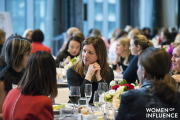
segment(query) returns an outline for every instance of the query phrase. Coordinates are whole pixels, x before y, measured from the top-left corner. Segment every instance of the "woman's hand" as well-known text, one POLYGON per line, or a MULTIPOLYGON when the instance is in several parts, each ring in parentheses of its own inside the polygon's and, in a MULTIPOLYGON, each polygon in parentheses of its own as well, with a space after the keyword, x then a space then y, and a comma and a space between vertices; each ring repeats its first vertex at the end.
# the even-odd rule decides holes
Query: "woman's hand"
POLYGON ((91 82, 91 79, 94 74, 95 76, 98 82, 99 81, 102 79, 100 73, 101 68, 99 64, 96 62, 94 63, 89 65, 87 73, 85 79, 91 82))
POLYGON ((95 74, 95 76, 98 82, 101 80, 102 80, 102 78, 100 74, 101 67, 100 66, 96 61, 93 65, 96 69, 95 74))

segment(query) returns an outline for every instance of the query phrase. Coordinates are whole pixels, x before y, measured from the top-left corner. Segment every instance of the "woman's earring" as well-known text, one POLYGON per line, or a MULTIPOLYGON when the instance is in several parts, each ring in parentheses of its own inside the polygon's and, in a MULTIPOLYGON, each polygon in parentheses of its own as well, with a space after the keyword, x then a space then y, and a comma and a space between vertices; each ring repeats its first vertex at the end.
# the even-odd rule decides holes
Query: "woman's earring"
POLYGON ((67 49, 67 52, 69 52, 69 49, 67 49))

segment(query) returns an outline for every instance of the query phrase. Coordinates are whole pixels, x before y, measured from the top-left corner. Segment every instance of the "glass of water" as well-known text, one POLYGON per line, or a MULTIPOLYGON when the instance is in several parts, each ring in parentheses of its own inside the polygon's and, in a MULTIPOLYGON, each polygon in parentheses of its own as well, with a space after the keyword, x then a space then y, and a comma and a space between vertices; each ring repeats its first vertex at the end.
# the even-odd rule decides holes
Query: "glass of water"
POLYGON ((89 102, 92 95, 92 84, 85 84, 85 96, 87 100, 88 103, 86 104, 89 105, 89 102))

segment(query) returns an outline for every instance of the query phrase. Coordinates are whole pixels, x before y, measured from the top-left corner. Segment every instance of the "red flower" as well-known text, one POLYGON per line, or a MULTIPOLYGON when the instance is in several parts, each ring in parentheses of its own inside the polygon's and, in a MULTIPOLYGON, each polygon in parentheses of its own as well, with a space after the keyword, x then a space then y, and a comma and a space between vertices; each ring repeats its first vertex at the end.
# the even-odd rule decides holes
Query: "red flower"
POLYGON ((123 84, 120 86, 127 86, 127 90, 134 89, 134 86, 130 84, 123 84))
POLYGON ((112 89, 116 91, 117 89, 117 87, 118 89, 120 85, 118 84, 114 86, 110 89, 112 89))

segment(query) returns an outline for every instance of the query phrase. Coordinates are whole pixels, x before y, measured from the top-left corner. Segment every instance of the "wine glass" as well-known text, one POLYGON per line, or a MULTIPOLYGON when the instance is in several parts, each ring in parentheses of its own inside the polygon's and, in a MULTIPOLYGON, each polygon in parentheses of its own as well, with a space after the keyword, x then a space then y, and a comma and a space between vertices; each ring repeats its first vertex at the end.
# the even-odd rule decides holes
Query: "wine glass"
POLYGON ((75 105, 78 101, 79 100, 81 95, 80 92, 80 87, 78 86, 70 86, 70 93, 69 97, 70 101, 74 104, 73 109, 74 112, 75 110, 75 105))
POLYGON ((88 106, 89 104, 89 102, 92 95, 92 84, 85 84, 85 97, 86 97, 88 101, 88 106))
POLYGON ((99 82, 98 85, 97 91, 100 97, 103 93, 104 93, 108 91, 108 84, 104 82, 99 82))
POLYGON ((95 90, 94 95, 93 102, 96 107, 99 108, 100 108, 103 103, 102 102, 100 99, 99 93, 96 91, 95 90))

